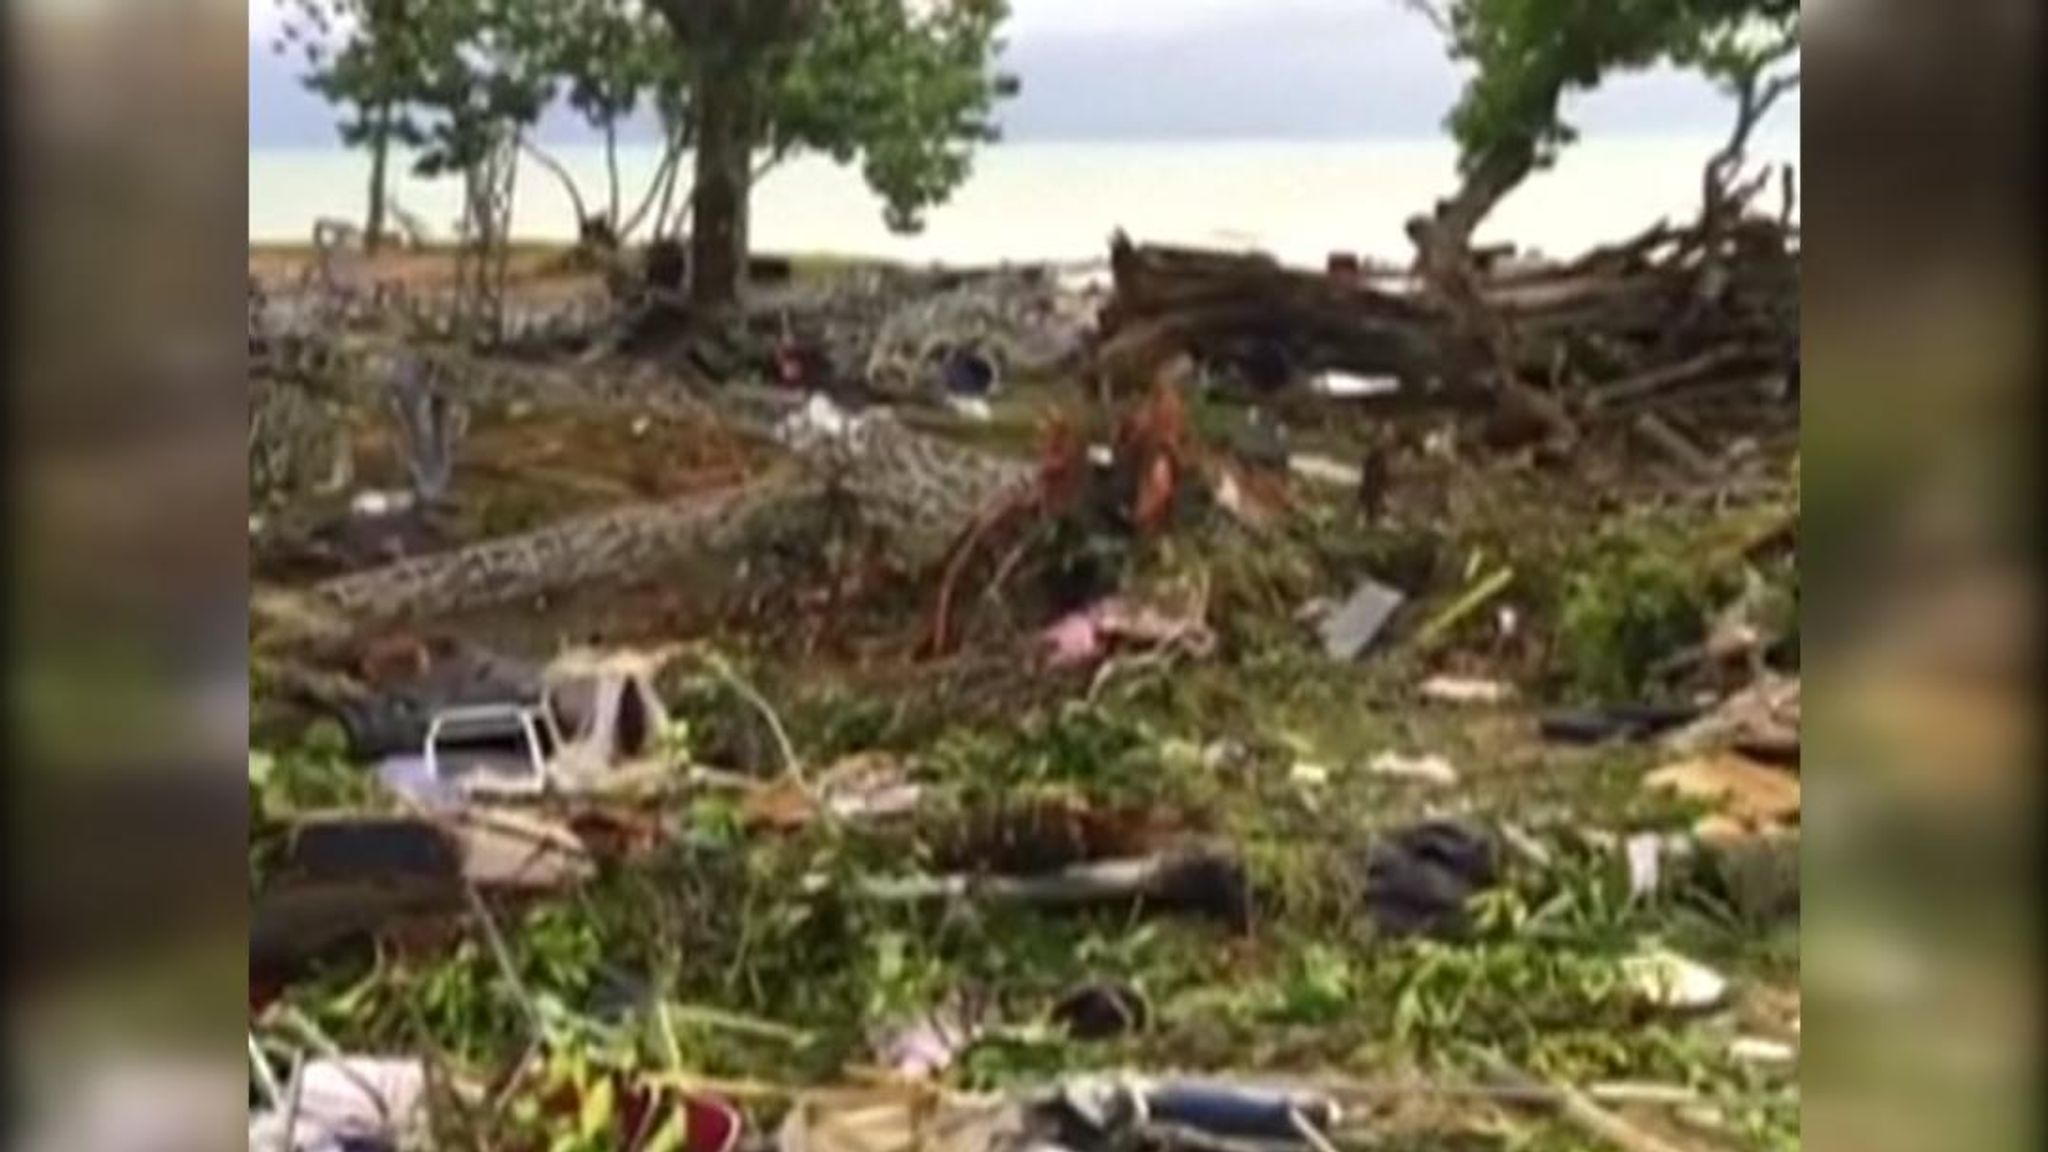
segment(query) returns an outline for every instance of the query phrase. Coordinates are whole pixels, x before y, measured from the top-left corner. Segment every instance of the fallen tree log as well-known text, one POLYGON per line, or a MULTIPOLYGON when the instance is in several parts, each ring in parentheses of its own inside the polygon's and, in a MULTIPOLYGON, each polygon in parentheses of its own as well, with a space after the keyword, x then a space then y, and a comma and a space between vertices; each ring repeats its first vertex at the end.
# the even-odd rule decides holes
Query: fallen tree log
POLYGON ((910 430, 887 414, 875 414, 837 432, 820 432, 794 438, 795 461, 741 485, 658 503, 636 504, 572 518, 519 535, 487 540, 453 551, 423 555, 292 591, 267 590, 252 597, 252 612, 282 636, 334 639, 363 627, 437 617, 527 600, 556 590, 643 577, 694 555, 729 547, 775 510, 837 491, 850 495, 863 519, 896 540, 903 560, 914 566, 933 562, 980 514, 1034 479, 1030 463, 974 451, 910 430))
MULTIPOLYGON (((1101 321, 1106 344, 1134 331, 1147 340, 1170 344, 1202 360, 1242 363, 1279 353, 1292 373, 1342 370, 1362 375, 1420 380, 1443 371, 1445 358, 1460 351, 1444 311, 1419 298, 1328 275, 1285 269, 1265 256, 1208 253, 1133 244, 1121 234, 1113 242, 1111 256, 1114 296, 1101 321)), ((1149 379, 1117 382, 1145 387, 1149 379)))
POLYGON ((362 628, 435 617, 526 600, 567 587, 634 578, 735 537, 761 511, 800 497, 805 489, 787 476, 779 476, 680 500, 630 506, 573 518, 519 535, 488 540, 456 550, 413 557, 381 567, 329 579, 302 590, 267 590, 252 596, 252 614, 283 638, 334 639, 362 628))
POLYGON ((1630 377, 1589 389, 1585 399, 1588 407, 1596 410, 1615 407, 1692 384, 1753 375, 1759 367, 1756 353, 1739 347, 1717 347, 1697 356, 1675 363, 1664 364, 1630 377))

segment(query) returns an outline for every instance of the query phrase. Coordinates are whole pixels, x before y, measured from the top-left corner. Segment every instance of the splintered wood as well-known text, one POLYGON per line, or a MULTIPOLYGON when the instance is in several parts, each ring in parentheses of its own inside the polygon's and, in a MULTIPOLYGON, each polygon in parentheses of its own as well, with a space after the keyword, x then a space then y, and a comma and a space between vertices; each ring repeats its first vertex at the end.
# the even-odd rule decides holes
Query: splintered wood
POLYGON ((1582 429, 1613 428, 1632 432, 1695 478, 1711 479, 1729 445, 1744 438, 1779 441, 1797 433, 1799 256, 1797 230, 1771 218, 1723 215, 1684 229, 1660 225, 1627 243, 1594 251, 1572 263, 1466 268, 1453 285, 1395 275, 1291 270, 1264 256, 1135 244, 1120 233, 1112 243, 1115 296, 1105 311, 1095 364, 1098 386, 1112 395, 1139 392, 1179 355, 1225 369, 1242 384, 1265 395, 1332 371, 1389 381, 1394 387, 1351 402, 1383 413, 1470 409, 1475 391, 1496 411, 1520 415, 1564 445, 1582 429))

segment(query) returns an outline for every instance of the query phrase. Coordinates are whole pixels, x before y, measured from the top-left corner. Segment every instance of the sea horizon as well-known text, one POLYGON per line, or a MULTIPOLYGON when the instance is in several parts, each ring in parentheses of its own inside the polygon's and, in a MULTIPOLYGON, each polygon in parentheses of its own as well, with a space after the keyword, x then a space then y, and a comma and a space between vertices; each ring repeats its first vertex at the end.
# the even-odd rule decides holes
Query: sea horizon
MULTIPOLYGON (((1291 263, 1318 264, 1333 250, 1393 260, 1406 257, 1405 221, 1457 187, 1455 146, 1437 138, 1121 140, 1003 142, 977 152, 974 172, 948 203, 932 209, 920 234, 894 235, 883 226, 881 207, 857 173, 820 157, 802 157, 774 171, 757 187, 753 202, 753 242, 760 250, 936 264, 1100 260, 1115 229, 1149 241, 1265 251, 1291 263)), ((1698 210, 1703 165, 1723 141, 1720 136, 1639 136, 1589 138, 1567 149, 1555 168, 1532 177, 1501 205, 1479 236, 1562 258, 1639 233, 1661 219, 1682 220, 1698 210)), ((321 217, 361 221, 368 182, 368 156, 336 145, 253 147, 249 153, 249 240, 252 244, 305 242, 321 217)), ((576 235, 575 215, 557 180, 537 163, 521 162, 513 234, 523 241, 568 241, 576 235)), ((450 239, 459 210, 459 183, 455 179, 420 180, 401 156, 392 165, 394 201, 428 223, 430 239, 450 239)), ((547 149, 573 176, 594 211, 607 197, 603 147, 580 143, 547 149)), ((621 144, 622 203, 631 212, 660 159, 653 144, 621 144)), ((1750 151, 1754 163, 1799 162, 1797 131, 1762 132, 1750 151)))

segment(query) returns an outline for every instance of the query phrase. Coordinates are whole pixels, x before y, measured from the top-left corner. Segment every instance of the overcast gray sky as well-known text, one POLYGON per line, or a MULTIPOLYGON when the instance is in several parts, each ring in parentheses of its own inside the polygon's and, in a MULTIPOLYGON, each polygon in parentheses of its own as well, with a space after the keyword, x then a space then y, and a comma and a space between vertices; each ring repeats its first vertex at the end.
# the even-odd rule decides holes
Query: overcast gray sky
MULTIPOLYGON (((1433 28, 1396 0, 1014 0, 1006 66, 1020 76, 1023 93, 1002 112, 1010 139, 1413 138, 1435 135, 1460 83, 1433 28)), ((1702 135, 1720 132, 1727 123, 1727 105, 1702 80, 1671 73, 1652 73, 1611 83, 1573 108, 1573 119, 1589 132, 1702 135)), ((275 55, 268 46, 277 24, 276 0, 250 0, 251 146, 321 145, 334 140, 329 114, 294 79, 297 60, 275 55)), ((1799 109, 1795 99, 1774 112, 1772 130, 1796 130, 1799 109)), ((568 117, 554 117, 545 133, 558 139, 577 135, 568 117)))

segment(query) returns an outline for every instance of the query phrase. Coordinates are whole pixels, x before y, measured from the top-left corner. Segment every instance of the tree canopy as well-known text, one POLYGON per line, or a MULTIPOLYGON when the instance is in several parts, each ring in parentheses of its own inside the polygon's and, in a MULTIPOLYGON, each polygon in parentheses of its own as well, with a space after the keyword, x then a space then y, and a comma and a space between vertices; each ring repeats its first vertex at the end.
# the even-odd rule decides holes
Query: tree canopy
POLYGON ((1490 207, 1530 173, 1548 166, 1577 134, 1562 112, 1566 96, 1594 88, 1614 75, 1666 64, 1700 71, 1739 101, 1736 152, 1769 105, 1797 84, 1800 5, 1793 0, 1409 0, 1444 32, 1450 56, 1474 69, 1447 121, 1460 150, 1460 170, 1467 184, 1447 211, 1449 228, 1466 236, 1490 207))
POLYGON ((760 144, 776 159, 801 151, 823 152, 842 164, 858 163, 868 186, 883 200, 886 222, 896 231, 920 229, 924 210, 943 202, 971 173, 973 148, 1000 138, 992 116, 996 104, 1018 92, 1017 78, 991 67, 1002 46, 998 33, 1008 14, 1008 0, 963 0, 921 7, 901 0, 837 0, 826 7, 783 69, 768 78, 769 92, 760 144))
MULTIPOLYGON (((614 141, 617 125, 645 106, 661 115, 668 149, 655 180, 672 179, 681 149, 742 157, 734 177, 742 235, 746 192, 759 172, 797 154, 816 153, 859 168, 893 230, 912 231, 970 175, 974 148, 997 139, 994 107, 1017 91, 1017 81, 996 67, 1009 0, 455 0, 293 0, 298 12, 284 35, 306 52, 306 84, 343 112, 342 139, 351 146, 416 148, 415 170, 430 176, 459 171, 477 162, 497 132, 531 125, 558 98, 605 135, 609 164, 608 222, 622 225, 614 141)), ((548 161, 582 214, 585 201, 565 167, 548 161)), ((703 187, 685 201, 704 207, 703 187)), ((706 159, 700 154, 698 184, 705 182, 706 159)))
POLYGON ((418 122, 409 113, 428 59, 439 49, 427 40, 428 29, 423 18, 431 0, 292 0, 272 48, 281 55, 297 49, 303 62, 302 83, 338 111, 337 132, 348 147, 368 147, 378 132, 387 130, 412 146, 424 142, 418 122), (392 112, 388 124, 379 121, 381 111, 392 112))

